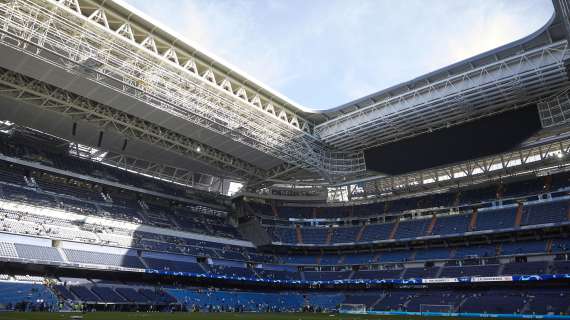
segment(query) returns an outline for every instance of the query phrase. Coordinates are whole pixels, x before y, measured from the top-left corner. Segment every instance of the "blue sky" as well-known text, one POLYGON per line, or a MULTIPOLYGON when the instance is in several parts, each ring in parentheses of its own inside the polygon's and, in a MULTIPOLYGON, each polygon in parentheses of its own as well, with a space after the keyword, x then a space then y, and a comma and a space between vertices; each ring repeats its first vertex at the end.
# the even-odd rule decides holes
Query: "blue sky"
POLYGON ((421 75, 523 37, 540 28, 551 17, 553 10, 551 0, 167 0, 126 0, 132 5, 188 39, 234 65, 303 106, 314 109, 328 109, 421 75))

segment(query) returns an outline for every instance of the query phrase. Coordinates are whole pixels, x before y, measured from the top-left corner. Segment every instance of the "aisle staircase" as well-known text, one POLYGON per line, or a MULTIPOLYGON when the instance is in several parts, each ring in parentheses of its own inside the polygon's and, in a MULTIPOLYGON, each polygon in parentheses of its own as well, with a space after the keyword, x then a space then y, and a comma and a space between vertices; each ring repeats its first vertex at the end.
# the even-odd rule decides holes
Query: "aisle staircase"
POLYGON ((330 245, 332 241, 333 233, 334 228, 330 227, 329 226, 327 233, 326 242, 324 242, 328 245, 330 245))
POLYGON ((355 242, 359 242, 360 241, 362 237, 364 232, 367 225, 363 225, 357 234, 355 241, 355 242))
POLYGON ((472 214, 471 219, 469 225, 469 231, 473 231, 476 229, 477 223, 478 210, 477 208, 473 208, 472 210, 472 214))
POLYGON ((278 218, 279 217, 277 208, 276 207, 274 202, 272 200, 271 207, 274 217, 278 218))
POLYGON ((303 241, 301 229, 300 225, 296 225, 295 227, 296 231, 296 235, 297 241, 298 244, 302 244, 304 243, 303 241))
POLYGON ((431 235, 435 226, 437 220, 437 216, 434 214, 433 213, 432 218, 430 224, 428 226, 427 230, 425 234, 427 236, 431 235))
POLYGON ((388 239, 392 240, 392 238, 393 240, 398 229, 400 223, 400 219, 398 218, 395 223, 393 229, 391 231, 390 235, 388 239))
POLYGON ((516 212, 515 221, 514 227, 516 228, 520 227, 522 221, 523 213, 523 206, 524 206, 522 202, 519 202, 518 205, 516 212))

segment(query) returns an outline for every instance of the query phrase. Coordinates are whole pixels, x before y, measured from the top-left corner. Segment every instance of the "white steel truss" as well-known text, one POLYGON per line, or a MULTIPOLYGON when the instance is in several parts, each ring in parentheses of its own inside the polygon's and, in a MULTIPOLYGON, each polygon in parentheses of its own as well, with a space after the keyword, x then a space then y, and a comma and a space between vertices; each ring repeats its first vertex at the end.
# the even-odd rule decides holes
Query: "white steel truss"
POLYGON ((563 26, 564 27, 567 40, 570 41, 570 2, 567 0, 553 0, 553 4, 555 8, 556 13, 561 15, 563 26))
POLYGON ((326 190, 329 194, 329 202, 367 202, 382 201, 412 194, 434 193, 439 190, 465 187, 482 183, 494 181, 513 176, 531 173, 538 175, 545 175, 565 171, 570 171, 570 132, 566 132, 557 137, 548 137, 538 142, 529 143, 517 150, 487 157, 467 161, 453 165, 430 169, 407 174, 392 176, 377 176, 348 181, 334 185, 320 184, 300 184, 276 185, 266 189, 244 194, 252 196, 264 195, 272 190, 286 190, 288 195, 283 199, 293 201, 306 198, 307 190, 326 190))
POLYGON ((568 85, 568 76, 566 71, 565 62, 568 57, 568 42, 564 40, 532 50, 523 52, 457 75, 451 75, 445 79, 413 88, 397 96, 386 98, 371 105, 331 120, 317 126, 314 131, 326 142, 339 148, 355 150, 388 143, 416 135, 444 128, 463 122, 537 102, 540 97, 548 96, 568 85))
POLYGON ((194 64, 186 62, 183 66, 179 65, 179 58, 172 47, 160 54, 152 37, 147 37, 141 44, 131 41, 127 26, 122 26, 115 30, 111 30, 103 9, 99 8, 86 17, 57 1, 0 0, 0 43, 42 60, 47 63, 85 78, 152 106, 173 116, 178 117, 296 166, 331 178, 355 175, 365 172, 363 152, 338 152, 330 149, 309 133, 302 130, 306 124, 297 117, 289 117, 285 111, 275 114, 274 105, 268 104, 266 110, 271 109, 272 115, 261 108, 257 94, 250 103, 244 88, 240 88, 234 93, 219 86, 212 71, 208 69, 203 75, 193 72, 194 64), (288 126, 275 118, 289 121, 288 126))
POLYGON ((556 168, 565 168, 570 171, 570 139, 566 137, 562 140, 551 142, 548 139, 541 144, 524 147, 518 150, 501 154, 463 162, 455 165, 421 171, 408 174, 386 177, 375 177, 349 182, 340 186, 355 191, 351 196, 352 200, 382 197, 395 193, 403 193, 448 187, 456 187, 467 186, 488 181, 492 181, 530 171, 536 172, 549 167, 556 172, 556 168))
POLYGON ((567 124, 570 120, 570 96, 568 92, 563 93, 554 97, 546 99, 538 103, 537 108, 538 106, 539 115, 542 127, 547 128, 567 124))
POLYGON ((160 163, 151 162, 146 160, 114 153, 109 153, 99 162, 125 170, 143 174, 158 179, 211 192, 222 192, 223 178, 206 174, 193 172, 188 169, 165 165, 160 163))
MULTIPOLYGON (((171 115, 282 160, 283 164, 269 170, 263 170, 245 161, 165 128, 72 93, 5 69, 0 70, 2 87, 0 93, 69 116, 113 128, 123 134, 196 159, 237 178, 253 181, 256 186, 265 181, 275 181, 291 171, 302 169, 324 178, 335 185, 360 177, 365 171, 363 148, 390 142, 537 102, 569 84, 565 64, 569 54, 567 41, 554 42, 539 48, 521 52, 460 74, 449 75, 447 79, 425 84, 324 123, 316 127, 295 113, 242 83, 237 82, 214 65, 206 66, 199 58, 180 49, 174 41, 166 43, 150 30, 142 30, 127 19, 119 20, 107 11, 103 1, 93 0, 0 0, 0 44, 91 81, 96 84, 137 100, 171 115), (84 2, 99 4, 85 7, 84 2)), ((412 186, 425 185, 427 181, 441 182, 445 169, 434 169, 420 173, 366 181, 361 189, 379 192, 412 186)), ((447 181, 489 172, 498 165, 494 161, 489 168, 474 161, 473 170, 450 171, 447 181)), ((557 1, 568 9, 565 1, 557 1)))
MULTIPOLYGON (((109 8, 108 4, 117 4, 102 0, 50 0, 71 9, 81 15, 122 36, 156 54, 160 55, 190 71, 207 79, 214 84, 224 87, 214 79, 222 79, 238 89, 229 91, 241 98, 249 96, 258 96, 259 103, 258 107, 264 110, 269 103, 276 111, 274 120, 278 120, 303 131, 312 132, 313 124, 300 116, 294 107, 283 105, 275 100, 279 100, 270 93, 266 94, 262 92, 265 88, 260 88, 248 81, 234 79, 236 72, 232 70, 222 70, 219 63, 210 59, 203 59, 194 48, 190 51, 177 45, 181 39, 164 38, 158 35, 160 27, 155 25, 149 26, 143 26, 134 22, 132 11, 121 15, 109 8), (276 114, 285 114, 285 117, 277 117, 276 114)), ((245 100, 255 105, 254 100, 245 100)), ((122 7, 123 11, 127 8, 122 7)))
POLYGON ((223 178, 196 172, 186 169, 154 162, 134 157, 85 146, 72 142, 69 145, 70 155, 107 165, 128 171, 188 187, 214 192, 221 192, 221 187, 223 183, 223 178))
POLYGON ((74 94, 60 88, 55 87, 40 81, 6 69, 0 68, 0 95, 30 104, 78 120, 95 124, 102 128, 109 128, 116 131, 129 138, 144 141, 150 144, 155 145, 167 150, 191 157, 224 172, 231 174, 235 177, 261 179, 269 173, 239 159, 182 135, 149 122, 74 94))

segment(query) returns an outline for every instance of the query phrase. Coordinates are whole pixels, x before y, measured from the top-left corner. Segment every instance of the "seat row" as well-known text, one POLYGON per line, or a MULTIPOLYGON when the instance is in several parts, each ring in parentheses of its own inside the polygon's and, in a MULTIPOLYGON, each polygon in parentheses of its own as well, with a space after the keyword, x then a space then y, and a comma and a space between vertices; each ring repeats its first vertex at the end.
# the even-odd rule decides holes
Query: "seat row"
POLYGON ((267 225, 267 230, 274 242, 293 244, 307 244, 326 245, 346 243, 365 243, 374 241, 395 239, 400 240, 434 235, 447 236, 459 235, 467 232, 506 229, 515 229, 520 227, 558 223, 566 223, 570 221, 570 203, 567 199, 546 201, 527 204, 522 207, 512 206, 504 208, 486 208, 474 213, 432 216, 416 219, 399 221, 387 223, 372 223, 364 225, 344 227, 334 226, 310 227, 302 226, 298 234, 296 226, 281 226, 267 225))

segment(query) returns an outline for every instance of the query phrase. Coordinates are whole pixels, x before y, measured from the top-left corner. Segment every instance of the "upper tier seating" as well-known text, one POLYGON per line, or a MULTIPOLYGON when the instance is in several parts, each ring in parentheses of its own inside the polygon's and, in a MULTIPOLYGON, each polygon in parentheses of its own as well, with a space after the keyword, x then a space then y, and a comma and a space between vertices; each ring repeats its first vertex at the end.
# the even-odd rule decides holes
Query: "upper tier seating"
POLYGON ((313 210, 312 208, 304 207, 280 207, 278 211, 279 211, 279 217, 288 219, 289 218, 297 218, 310 217, 312 214, 313 210))
POLYGON ((554 201, 552 202, 539 203, 530 205, 525 205, 524 208, 523 216, 521 220, 521 225, 535 225, 549 223, 554 223, 568 221, 568 214, 570 209, 568 201, 554 201))
POLYGON ((448 259, 450 256, 451 252, 449 248, 435 248, 431 249, 427 249, 417 250, 415 251, 414 260, 418 261, 427 260, 431 260, 448 259))
POLYGON ((403 262, 409 260, 411 256, 411 252, 406 250, 402 251, 382 252, 380 254, 379 261, 382 262, 403 262))
POLYGON ((544 253, 546 250, 546 241, 517 241, 519 242, 505 243, 501 244, 501 254, 506 255, 522 254, 537 253, 544 253))
POLYGON ((477 217, 477 222, 475 230, 492 230, 510 228, 514 228, 515 223, 516 211, 518 209, 514 208, 507 208, 487 210, 484 211, 480 210, 477 217))
MULTIPOLYGON (((156 192, 183 197, 186 195, 186 188, 181 186, 115 168, 99 163, 88 160, 82 159, 69 155, 66 150, 61 151, 61 148, 53 148, 53 144, 63 144, 64 140, 58 140, 51 137, 41 136, 36 133, 30 132, 22 133, 17 131, 10 135, 6 135, 0 136, 0 153, 9 156, 23 159, 28 161, 37 162, 50 167, 54 167, 63 170, 70 171, 132 186, 142 187, 156 192), (36 136, 32 138, 28 137, 32 134, 36 136), (45 139, 44 143, 37 142, 45 139)), ((197 190, 193 192, 205 198, 214 199, 220 196, 197 190)))
POLYGON ((104 265, 144 269, 145 267, 137 256, 128 254, 124 255, 103 253, 99 252, 86 251, 71 249, 62 249, 70 262, 104 265))
POLYGON ((352 216, 353 212, 352 211, 352 207, 329 207, 327 208, 319 208, 315 211, 317 211, 316 216, 318 218, 331 218, 344 217, 348 217, 352 216))
POLYGON ((357 234, 359 233, 362 227, 358 226, 359 227, 338 227, 332 228, 332 234, 331 243, 352 243, 356 241, 357 234))
POLYGON ((417 220, 403 221, 399 223, 399 225, 395 237, 397 239, 414 238, 424 236, 426 235, 427 228, 431 221, 431 219, 419 219, 417 220))
POLYGON ((539 262, 515 263, 509 263, 505 265, 501 275, 524 275, 543 274, 547 273, 547 263, 543 261, 537 261, 539 262))
POLYGON ((526 180, 514 182, 502 185, 502 198, 510 198, 524 196, 530 194, 544 192, 545 188, 544 178, 536 178, 534 179, 526 180))
POLYGON ((371 224, 366 226, 362 235, 360 242, 368 242, 376 240, 388 239, 391 231, 394 227, 394 223, 386 223, 384 224, 371 224))
POLYGON ((285 227, 268 227, 267 230, 270 235, 272 235, 274 241, 285 243, 290 243, 294 244, 297 243, 297 237, 295 228, 285 227))
POLYGON ((205 273, 205 271, 199 264, 195 262, 191 262, 170 260, 151 258, 147 257, 144 260, 149 268, 157 270, 168 271, 188 272, 195 273, 205 273))
POLYGON ((319 262, 320 265, 335 265, 339 263, 339 259, 342 258, 338 255, 324 255, 320 257, 319 262))
MULTIPOLYGON (((462 190, 456 190, 451 192, 413 197, 408 197, 400 199, 356 206, 328 207, 275 207, 280 219, 297 218, 311 219, 316 218, 340 218, 376 216, 388 213, 397 213, 417 209, 456 207, 466 207, 474 204, 478 205, 484 202, 486 203, 497 200, 504 200, 511 203, 524 196, 530 196, 567 187, 569 183, 567 173, 559 173, 552 176, 552 183, 548 187, 544 177, 540 177, 502 184, 462 190)), ((257 204, 249 204, 253 211, 269 217, 275 216, 271 207, 267 205, 257 204)), ((459 232, 452 226, 442 231, 438 234, 451 234, 459 232)), ((458 227, 463 228, 468 226, 458 221, 458 227)))
MULTIPOLYGON (((352 226, 327 228, 305 227, 300 227, 302 243, 311 244, 333 244, 359 242, 369 242, 377 240, 388 240, 395 227, 395 223, 376 223, 363 226, 352 226)), ((470 225, 472 221, 473 215, 464 213, 450 216, 437 216, 430 233, 432 221, 432 217, 419 219, 400 221, 394 235, 394 239, 408 239, 431 235, 456 235, 470 231, 470 225)), ((569 204, 567 200, 534 204, 525 206, 521 220, 521 225, 537 224, 568 221, 569 204)), ((472 231, 479 231, 514 228, 517 214, 517 208, 512 206, 504 208, 493 208, 481 209, 477 215, 476 223, 472 231)), ((289 227, 266 227, 269 233, 275 241, 280 241, 284 243, 295 244, 299 241, 295 228, 289 227)))
MULTIPOLYGON (((0 243, 0 257, 19 258, 125 267, 251 277, 330 280, 342 277, 434 277, 440 270, 442 275, 497 275, 501 269, 498 265, 428 268, 410 268, 405 262, 513 255, 542 254, 549 250, 554 253, 568 251, 570 240, 562 239, 508 242, 478 246, 467 246, 460 242, 449 241, 449 249, 437 242, 437 248, 421 249, 422 244, 395 241, 432 235, 449 235, 467 232, 474 216, 471 207, 456 207, 485 200, 518 197, 504 202, 512 205, 522 195, 544 190, 544 179, 516 184, 402 199, 353 207, 349 206, 320 208, 278 207, 250 204, 272 217, 315 217, 319 218, 368 216, 423 208, 446 207, 421 212, 409 213, 398 218, 391 216, 336 222, 334 227, 278 225, 270 228, 274 240, 292 244, 313 244, 319 245, 360 242, 351 250, 370 253, 347 254, 347 245, 335 253, 332 248, 324 248, 321 253, 314 249, 306 249, 310 254, 305 256, 290 254, 283 258, 235 245, 228 245, 164 234, 167 230, 148 227, 157 226, 169 229, 239 239, 241 235, 226 217, 228 213, 218 201, 203 205, 193 204, 206 202, 171 200, 167 195, 179 195, 191 200, 183 188, 82 161, 63 154, 47 155, 38 162, 162 193, 162 196, 94 183, 88 179, 83 180, 2 161, 0 165, 0 199, 33 205, 36 210, 56 208, 83 216, 73 221, 62 215, 46 216, 41 213, 0 211, 0 231, 43 238, 41 243, 49 243, 50 239, 63 240, 62 249, 24 244, 0 243), (375 268, 397 268, 393 270, 369 271, 309 271, 297 272, 294 265, 331 265, 354 264, 365 265, 378 262, 389 265, 375 268), (264 263, 286 263, 294 270, 265 270, 263 266, 246 267, 243 261, 249 258, 264 263), (69 242, 91 243, 98 246, 97 251, 109 250, 110 253, 70 249, 69 242), (218 260, 236 260, 245 267, 208 265, 203 258, 218 260), (140 223, 140 230, 120 229, 121 221, 140 223), (393 240, 394 246, 374 247, 363 242, 393 240), (118 220, 117 227, 98 225, 99 217, 118 220), (110 249, 104 245, 133 249, 126 255, 112 253, 123 249, 110 249), (167 252, 178 256, 146 255, 147 251, 167 252), (433 212, 441 214, 432 219, 433 212)), ((569 204, 566 197, 550 201, 550 193, 537 203, 523 205, 521 226, 568 221, 569 204)), ((491 206, 502 204, 498 201, 493 204, 483 204, 478 210, 474 231, 514 228, 517 217, 517 207, 499 208, 491 206)), ((506 265, 502 274, 521 272, 551 272, 545 265, 534 268, 532 262, 528 264, 506 265)), ((101 294, 89 289, 100 300, 117 299, 104 288, 101 294)), ((458 264, 489 263, 467 259, 471 261, 451 261, 458 264)), ((15 154, 27 153, 26 147, 11 146, 16 148, 15 154)), ((482 241, 483 236, 469 238, 464 242, 482 241)), ((70 295, 86 294, 82 288, 70 295)), ((505 239, 515 238, 505 233, 505 239)), ((537 201, 535 197, 526 201, 537 201)), ((305 271, 313 268, 304 266, 305 271)), ((155 299, 147 296, 146 301, 155 299)), ((537 233, 537 239, 544 237, 537 233)))
POLYGON ((301 231, 303 243, 310 244, 324 244, 326 243, 327 235, 329 231, 328 228, 313 228, 303 227, 305 228, 301 228, 301 231))
POLYGON ((15 246, 11 243, 0 242, 0 256, 4 257, 17 258, 18 256, 15 246))
POLYGON ((469 246, 463 246, 456 249, 454 257, 456 258, 479 257, 492 257, 496 256, 497 246, 495 245, 473 245, 469 246))
POLYGON ((344 256, 344 261, 342 261, 346 264, 368 264, 376 261, 378 254, 374 253, 375 254, 348 254, 344 256))
POLYGON ((20 244, 14 244, 19 257, 22 258, 40 260, 51 261, 64 262, 60 254, 56 248, 50 247, 44 247, 32 245, 20 244))
POLYGON ((563 188, 567 188, 570 184, 570 172, 566 171, 568 172, 559 173, 551 176, 552 178, 549 191, 554 191, 563 188))
POLYGON ((471 214, 459 214, 461 215, 449 216, 445 216, 437 217, 436 222, 431 233, 435 235, 444 235, 464 233, 469 231, 469 225, 471 218, 471 214))
POLYGON ((289 255, 285 256, 280 256, 282 262, 288 264, 294 264, 298 265, 305 264, 316 264, 317 262, 317 256, 307 255, 309 256, 301 255, 289 255))
MULTIPOLYGON (((37 170, 30 171, 23 166, 11 164, 5 161, 0 161, 0 197, 38 205, 64 209, 82 214, 99 216, 170 228, 179 229, 229 238, 242 238, 235 227, 227 223, 225 218, 227 212, 199 205, 183 205, 177 204, 162 206, 149 200, 145 208, 141 207, 140 197, 145 196, 114 187, 107 186, 103 187, 95 183, 37 170), (27 185, 25 178, 29 181, 35 181, 37 187, 27 185), (103 194, 109 195, 107 200, 103 194), (215 216, 219 214, 223 217, 215 216)), ((178 187, 170 188, 163 182, 126 173, 121 170, 108 168, 104 166, 103 171, 112 171, 120 175, 132 176, 148 182, 130 184, 139 187, 153 187, 148 190, 157 191, 156 186, 160 185, 161 193, 185 197, 185 193, 179 191, 170 193, 164 190, 173 190, 178 187)), ((73 230, 57 230, 53 229, 52 232, 61 232, 61 239, 74 240, 82 234, 74 234, 73 230)), ((68 162, 73 168, 73 163, 85 161, 71 157, 67 162, 61 161, 62 165, 68 162)), ((42 230, 27 229, 29 234, 41 234, 42 230)), ((108 178, 113 174, 103 176, 108 178)), ((26 227, 25 222, 21 228, 26 227)), ((9 224, 8 220, 3 224, 9 224)), ((121 179, 110 179, 116 181, 121 179)))
MULTIPOLYGON (((423 261, 455 258, 492 257, 498 253, 502 255, 544 253, 550 241, 552 252, 559 252, 568 248, 566 239, 555 239, 551 240, 506 242, 501 244, 461 246, 457 247, 389 251, 359 254, 325 255, 319 258, 315 255, 302 256, 290 255, 284 256, 283 263, 294 264, 324 265, 349 264, 388 263, 400 263, 408 261, 423 261)), ((110 232, 117 233, 116 237, 124 237, 133 241, 127 241, 123 245, 137 247, 142 243, 151 250, 166 251, 174 250, 196 256, 232 259, 240 261, 244 260, 246 251, 243 247, 226 245, 144 232, 115 229, 98 233, 98 237, 103 238, 103 234, 110 232), (138 235, 133 239, 128 237, 127 234, 138 235), (162 248, 160 244, 167 245, 162 248)), ((76 258, 67 248, 63 250, 68 256, 70 262, 88 263, 140 268, 150 268, 159 270, 182 271, 197 273, 205 273, 209 271, 207 266, 196 263, 194 258, 186 256, 160 256, 143 254, 144 264, 133 253, 125 256, 105 253, 104 257, 90 258, 76 258), (104 261, 110 257, 112 261, 104 261)), ((44 260, 64 262, 57 249, 49 247, 39 247, 18 244, 19 250, 14 244, 4 243, 2 247, 5 256, 33 259, 40 257, 44 260)), ((6 219, 29 223, 34 226, 39 225, 41 221, 46 222, 51 226, 69 225, 69 221, 48 217, 41 217, 30 214, 25 215, 13 211, 4 213, 6 219)), ((243 276, 256 276, 248 270, 245 274, 241 272, 226 271, 232 274, 243 276)), ((100 254, 88 252, 88 256, 100 254)), ((85 225, 88 229, 93 227, 85 225)), ((82 230, 86 233, 93 232, 82 230)))

